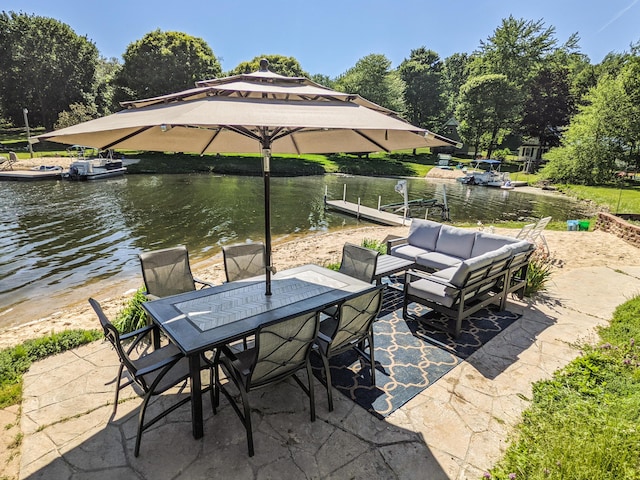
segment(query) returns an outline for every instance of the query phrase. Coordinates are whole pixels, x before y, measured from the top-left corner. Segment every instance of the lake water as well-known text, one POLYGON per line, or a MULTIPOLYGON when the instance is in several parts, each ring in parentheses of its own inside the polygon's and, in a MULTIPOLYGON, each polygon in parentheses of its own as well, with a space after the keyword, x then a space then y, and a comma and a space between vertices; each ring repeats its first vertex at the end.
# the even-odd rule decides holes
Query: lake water
MULTIPOLYGON (((109 282, 137 279, 142 282, 137 254, 143 251, 186 244, 193 260, 217 253, 223 245, 251 240, 261 241, 264 234, 262 178, 256 177, 197 175, 126 175, 121 178, 92 182, 44 181, 38 182, 0 182, 0 328, 30 321, 58 310, 73 297, 87 299, 90 287, 109 282)), ((397 179, 327 175, 311 177, 272 178, 272 231, 275 238, 358 225, 356 219, 324 210, 325 188, 330 199, 342 199, 345 183, 347 187, 347 200, 376 208, 380 198, 382 204, 400 202, 402 198, 394 189, 397 179)), ((560 196, 547 196, 483 187, 468 187, 452 181, 408 179, 409 198, 437 198, 442 202, 444 185, 452 220, 490 224, 508 220, 531 220, 550 215, 560 221, 588 216, 583 205, 560 196)))

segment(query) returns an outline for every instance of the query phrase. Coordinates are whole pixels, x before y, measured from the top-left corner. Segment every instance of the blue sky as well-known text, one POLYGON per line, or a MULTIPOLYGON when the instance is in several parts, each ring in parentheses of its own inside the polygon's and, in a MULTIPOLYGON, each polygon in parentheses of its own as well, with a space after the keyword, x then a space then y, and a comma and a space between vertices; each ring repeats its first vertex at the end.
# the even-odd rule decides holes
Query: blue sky
POLYGON ((456 1, 408 0, 320 0, 312 2, 301 0, 238 0, 193 2, 168 0, 3 0, 0 9, 55 18, 71 26, 77 34, 85 35, 94 42, 103 56, 120 58, 129 44, 155 29, 181 31, 205 40, 220 60, 223 70, 230 70, 241 62, 262 54, 279 54, 295 57, 307 72, 335 77, 352 67, 360 58, 373 53, 386 55, 395 67, 410 55, 411 50, 423 46, 436 51, 443 59, 454 53, 472 53, 509 15, 527 20, 543 20, 546 26, 555 26, 557 40, 562 44, 573 33, 578 32, 582 52, 588 55, 592 63, 599 63, 607 53, 628 51, 630 44, 640 41, 640 0, 460 0, 456 1))

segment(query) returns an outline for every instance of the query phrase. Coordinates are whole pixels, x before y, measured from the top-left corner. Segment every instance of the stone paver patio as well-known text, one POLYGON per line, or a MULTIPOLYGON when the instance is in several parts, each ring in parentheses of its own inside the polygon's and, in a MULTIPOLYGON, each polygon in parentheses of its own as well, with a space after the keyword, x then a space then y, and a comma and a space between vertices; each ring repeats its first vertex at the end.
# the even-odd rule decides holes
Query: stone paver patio
POLYGON ((256 456, 248 458, 244 428, 224 398, 217 416, 212 415, 208 394, 205 398, 205 436, 197 441, 192 438, 189 406, 178 409, 143 435, 140 457, 133 456, 139 399, 130 388, 123 391, 116 418, 110 420, 118 358, 106 342, 97 342, 36 363, 25 376, 21 424, 23 434, 20 479, 188 479, 211 478, 238 479, 477 479, 501 457, 513 426, 518 423, 530 397, 532 382, 546 378, 579 354, 571 343, 591 337, 595 326, 606 323, 617 305, 640 293, 640 267, 617 268, 595 267, 556 273, 546 295, 532 304, 510 301, 508 309, 523 316, 494 339, 386 419, 381 421, 339 393, 334 394, 335 411, 328 412, 324 388, 316 381, 317 421, 310 423, 307 399, 293 382, 252 392, 254 431, 256 456))

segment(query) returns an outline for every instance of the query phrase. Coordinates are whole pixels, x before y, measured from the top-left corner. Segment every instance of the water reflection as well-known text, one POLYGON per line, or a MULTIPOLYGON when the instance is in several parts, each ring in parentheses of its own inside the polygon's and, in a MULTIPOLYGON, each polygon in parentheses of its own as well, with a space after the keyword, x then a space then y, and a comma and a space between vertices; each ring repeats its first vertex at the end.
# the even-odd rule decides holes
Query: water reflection
MULTIPOLYGON (((16 318, 16 312, 26 312, 31 308, 55 310, 60 295, 79 294, 85 299, 87 290, 77 289, 102 280, 139 277, 138 252, 185 243, 194 258, 216 253, 222 245, 248 240, 262 240, 264 231, 262 178, 201 175, 130 175, 120 178, 97 182, 3 182, 0 191, 0 326, 10 323, 22 323, 33 318, 16 318), (17 308, 9 315, 5 314, 10 307, 17 308)), ((399 202, 402 198, 393 190, 397 180, 365 177, 318 176, 272 179, 272 230, 274 238, 358 224, 356 219, 325 211, 323 201, 325 189, 331 199, 341 198, 347 184, 347 200, 370 206, 399 202)), ((454 182, 408 179, 409 198, 442 198, 445 185, 452 220, 491 223, 507 220, 527 220, 551 215, 556 220, 585 217, 580 205, 561 197, 541 196, 484 187, 468 187, 454 182)))

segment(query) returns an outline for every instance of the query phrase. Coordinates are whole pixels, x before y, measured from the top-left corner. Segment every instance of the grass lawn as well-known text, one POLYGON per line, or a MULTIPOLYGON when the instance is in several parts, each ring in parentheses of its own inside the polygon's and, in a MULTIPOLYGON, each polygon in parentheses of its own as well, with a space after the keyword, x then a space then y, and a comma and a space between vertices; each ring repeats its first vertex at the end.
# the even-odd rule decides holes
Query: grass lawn
POLYGON ((565 193, 581 200, 588 200, 607 207, 611 213, 640 213, 640 185, 637 183, 626 183, 618 185, 601 186, 562 185, 557 188, 565 193))
POLYGON ((504 458, 485 478, 502 479, 596 479, 603 480, 640 479, 640 346, 636 341, 640 336, 640 295, 617 307, 609 326, 600 330, 601 343, 595 346, 582 346, 581 356, 554 374, 552 379, 534 384, 532 404, 525 412, 513 442, 509 446, 504 458))

